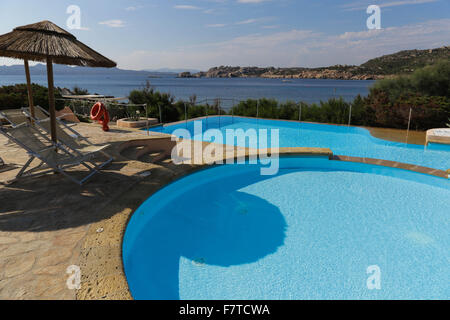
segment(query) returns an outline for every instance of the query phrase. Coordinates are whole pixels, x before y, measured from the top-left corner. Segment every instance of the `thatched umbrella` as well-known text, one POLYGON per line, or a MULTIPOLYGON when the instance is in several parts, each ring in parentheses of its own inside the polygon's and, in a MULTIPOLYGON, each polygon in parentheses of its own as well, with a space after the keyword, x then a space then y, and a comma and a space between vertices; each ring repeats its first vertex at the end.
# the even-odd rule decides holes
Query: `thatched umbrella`
POLYGON ((75 36, 66 31, 49 21, 43 21, 38 23, 15 28, 12 32, 0 36, 0 56, 13 58, 24 59, 25 71, 26 73, 30 111, 34 116, 34 109, 28 60, 35 61, 46 62, 47 66, 49 109, 51 117, 51 133, 53 141, 57 142, 56 133, 55 98, 54 93, 53 68, 53 63, 71 65, 94 67, 102 67, 111 68, 116 66, 116 63, 110 60, 77 40, 75 36))

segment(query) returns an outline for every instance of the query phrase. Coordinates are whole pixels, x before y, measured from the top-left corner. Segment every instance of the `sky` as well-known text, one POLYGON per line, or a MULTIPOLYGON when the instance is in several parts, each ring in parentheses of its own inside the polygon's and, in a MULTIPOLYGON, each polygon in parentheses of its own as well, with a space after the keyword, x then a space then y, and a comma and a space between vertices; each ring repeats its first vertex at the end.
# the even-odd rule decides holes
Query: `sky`
MULTIPOLYGON (((426 49, 450 45, 450 0, 352 0, 348 1, 334 0, 69 0, 0 0, 0 35, 9 32, 15 27, 48 19, 72 33, 81 41, 118 63, 119 68, 137 70, 167 68, 187 68, 205 70, 215 66, 228 65, 236 66, 313 67, 341 64, 358 65, 372 58, 406 49, 426 49), (369 30, 366 23, 370 15, 366 12, 368 5, 379 5, 381 12, 381 30, 369 30), (80 29, 69 29, 67 22, 71 15, 66 11, 71 4, 80 8, 80 29)), ((0 58, 0 65, 21 64, 19 60, 0 58)))

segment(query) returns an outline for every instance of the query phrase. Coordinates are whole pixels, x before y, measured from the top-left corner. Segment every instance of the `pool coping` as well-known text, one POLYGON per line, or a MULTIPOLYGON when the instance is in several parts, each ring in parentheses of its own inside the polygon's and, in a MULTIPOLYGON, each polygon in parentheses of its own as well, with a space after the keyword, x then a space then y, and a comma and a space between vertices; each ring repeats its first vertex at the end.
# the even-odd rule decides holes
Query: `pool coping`
MULTIPOLYGON (((212 166, 205 164, 199 165, 182 165, 172 170, 164 166, 156 165, 151 171, 151 175, 143 179, 126 192, 112 202, 106 210, 111 211, 106 215, 112 218, 95 223, 90 226, 82 248, 79 264, 82 273, 81 286, 76 295, 77 299, 96 300, 133 300, 125 274, 122 257, 122 249, 123 237, 128 224, 135 211, 141 206, 142 202, 169 184, 188 175, 212 166)), ((330 149, 324 148, 315 148, 294 147, 290 148, 280 148, 278 153, 283 156, 316 156, 327 157, 332 161, 340 161, 357 162, 407 170, 448 179, 448 173, 444 171, 396 162, 376 159, 362 158, 334 155, 330 149)), ((117 150, 123 150, 125 145, 136 145, 136 140, 131 140, 120 145, 117 150)), ((255 154, 256 150, 246 150, 246 157, 255 154)), ((151 139, 140 139, 138 143, 152 143, 151 139)), ((166 139, 171 143, 171 137, 160 137, 166 139)), ((224 161, 228 158, 224 157, 224 161)))
POLYGON ((387 160, 378 159, 372 158, 367 158, 346 156, 340 155, 333 155, 330 160, 336 160, 350 162, 356 162, 375 165, 381 166, 401 169, 415 172, 429 175, 441 178, 447 179, 450 172, 450 169, 446 171, 415 165, 387 160))

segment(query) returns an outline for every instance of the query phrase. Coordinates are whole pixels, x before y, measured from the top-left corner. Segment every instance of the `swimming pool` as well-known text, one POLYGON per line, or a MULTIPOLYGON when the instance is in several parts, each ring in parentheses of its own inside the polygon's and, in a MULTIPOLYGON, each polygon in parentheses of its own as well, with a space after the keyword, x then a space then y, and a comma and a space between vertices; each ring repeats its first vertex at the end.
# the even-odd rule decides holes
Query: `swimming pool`
MULTIPOLYGON (((392 142, 373 137, 368 130, 362 128, 308 123, 301 123, 288 121, 270 120, 225 116, 214 116, 195 121, 201 121, 203 130, 212 129, 219 129, 225 137, 226 129, 279 129, 279 147, 307 147, 330 148, 335 155, 340 155, 388 160, 444 170, 450 169, 450 145, 438 145, 432 144, 426 147, 420 145, 392 142)), ((151 132, 159 132, 171 134, 178 129, 187 129, 195 140, 204 140, 203 135, 194 135, 194 121, 189 121, 185 123, 179 123, 162 127, 151 128, 151 132)), ((239 145, 237 139, 234 144, 239 145)))
POLYGON ((223 165, 200 171, 183 178, 163 188, 143 203, 130 220, 123 240, 123 262, 130 291, 135 299, 237 299, 450 299, 450 258, 449 254, 450 240, 450 186, 448 180, 404 170, 350 162, 332 161, 325 157, 280 157, 280 172, 274 176, 261 176, 258 165, 223 165), (367 284, 369 266, 377 266, 380 271, 381 290, 369 290, 367 284))

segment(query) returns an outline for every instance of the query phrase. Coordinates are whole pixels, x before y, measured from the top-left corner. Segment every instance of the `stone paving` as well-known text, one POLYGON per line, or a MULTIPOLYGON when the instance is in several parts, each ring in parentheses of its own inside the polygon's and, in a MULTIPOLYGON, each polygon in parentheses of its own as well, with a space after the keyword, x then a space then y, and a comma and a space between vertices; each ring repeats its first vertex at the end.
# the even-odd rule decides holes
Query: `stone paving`
MULTIPOLYGON (((75 299, 76 291, 67 289, 66 282, 69 276, 66 272, 67 266, 78 264, 82 245, 91 224, 108 218, 104 213, 108 203, 141 179, 135 174, 148 169, 151 165, 118 159, 102 173, 93 177, 91 181, 81 188, 56 174, 0 186, 0 299, 75 299)), ((142 132, 113 129, 108 133, 103 133, 97 125, 78 124, 75 128, 96 143, 109 143, 116 144, 121 141, 146 137, 142 132)), ((27 156, 23 150, 11 144, 5 145, 8 141, 0 135, 0 156, 9 167, 14 169, 0 172, 0 182, 10 180, 27 160, 27 156)))

